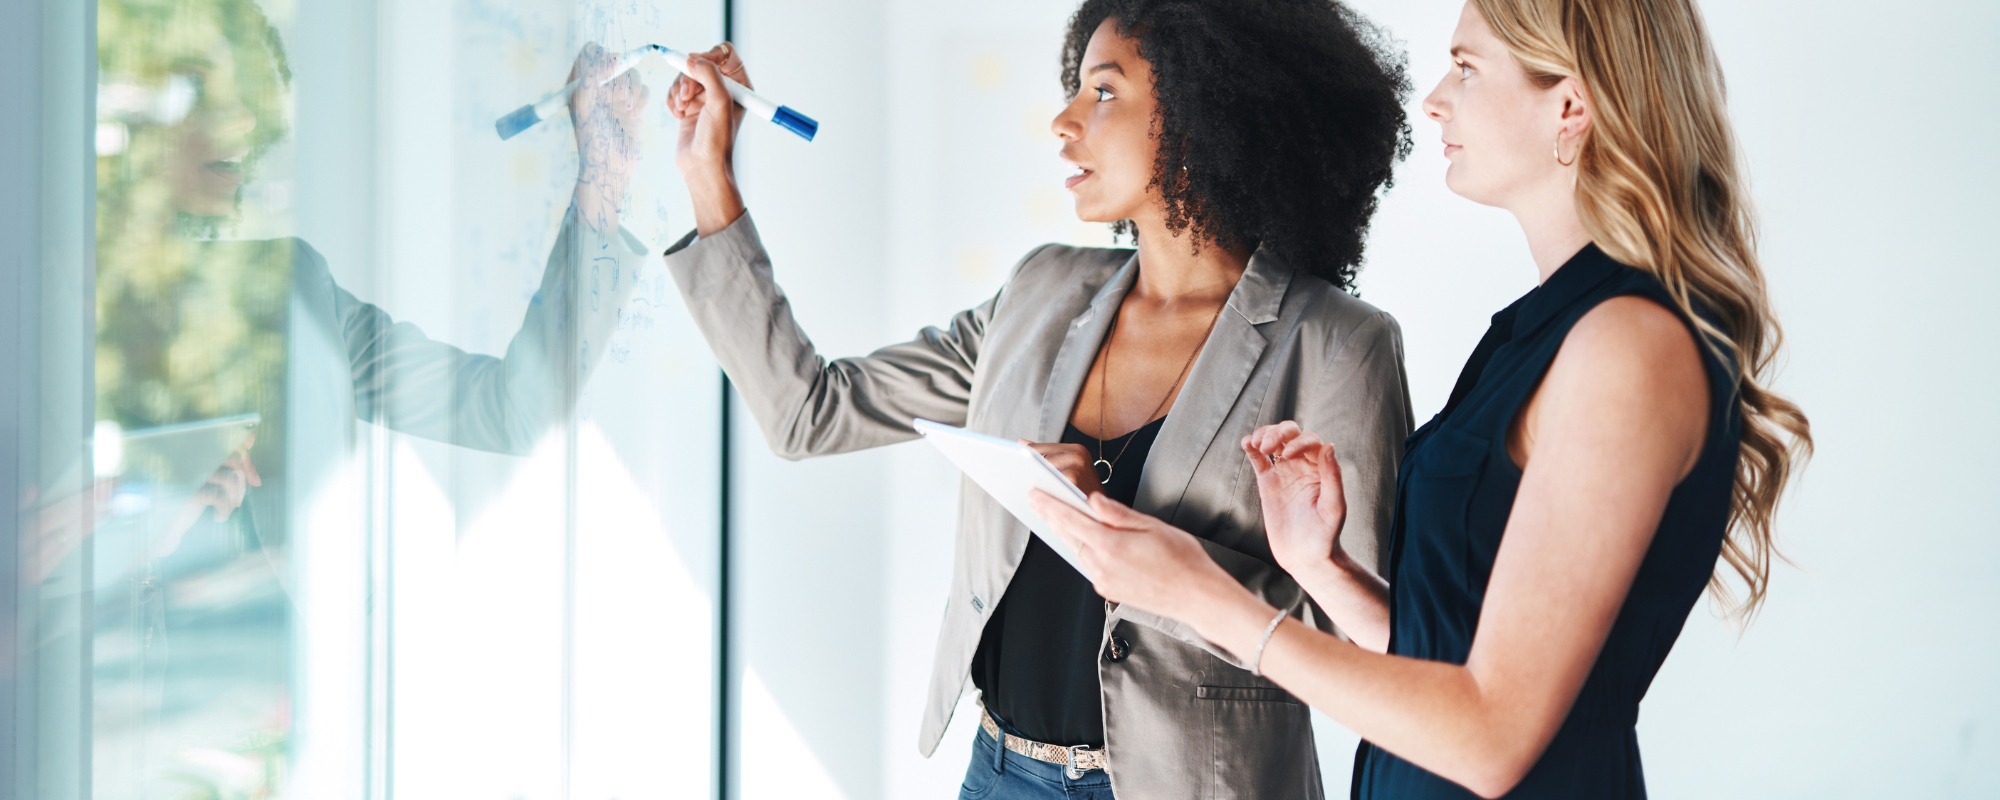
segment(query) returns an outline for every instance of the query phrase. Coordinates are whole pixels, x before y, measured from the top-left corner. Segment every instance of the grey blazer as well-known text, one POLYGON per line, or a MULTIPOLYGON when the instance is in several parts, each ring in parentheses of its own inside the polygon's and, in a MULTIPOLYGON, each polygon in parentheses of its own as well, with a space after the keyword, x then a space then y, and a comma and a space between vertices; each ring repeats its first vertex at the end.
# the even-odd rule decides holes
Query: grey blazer
MULTIPOLYGON (((824 360, 795 321, 749 216, 709 238, 684 237, 664 257, 693 317, 778 455, 792 459, 857 450, 915 439, 912 418, 923 417, 1009 438, 1057 442, 1118 304, 1138 275, 1133 251, 1046 245, 1021 260, 997 296, 910 341, 855 358, 824 360)), ((1323 629, 1332 630, 1324 615, 1274 562, 1264 535, 1255 480, 1237 441, 1257 426, 1293 418, 1337 445, 1350 509, 1344 544, 1372 564, 1388 526, 1398 459, 1411 424, 1399 329, 1391 316, 1260 251, 1252 257, 1147 457, 1135 507, 1199 536, 1214 559, 1256 593, 1323 629)), ((1122 660, 1099 659, 1109 772, 1120 798, 1321 798, 1322 790, 1307 707, 1183 625, 1129 606, 1108 605, 1104 636, 1127 639, 1131 652, 1122 660)), ((918 748, 927 756, 935 749, 961 696, 983 627, 1021 560, 1030 532, 969 480, 962 485, 951 593, 945 605, 918 748)))

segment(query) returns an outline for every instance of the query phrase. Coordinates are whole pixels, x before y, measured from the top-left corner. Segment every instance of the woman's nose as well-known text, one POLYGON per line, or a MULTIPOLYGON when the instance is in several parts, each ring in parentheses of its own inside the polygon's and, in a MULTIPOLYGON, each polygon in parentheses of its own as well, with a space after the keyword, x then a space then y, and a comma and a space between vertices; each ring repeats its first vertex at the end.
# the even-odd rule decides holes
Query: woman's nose
POLYGON ((240 102, 217 103, 208 116, 210 121, 208 126, 213 135, 226 141, 241 139, 247 139, 257 126, 257 121, 253 113, 240 102))
POLYGON ((1427 95, 1422 104, 1423 110, 1428 117, 1440 123, 1447 121, 1449 117, 1449 108, 1443 98, 1448 77, 1442 81, 1427 95))
POLYGON ((1073 141, 1079 138, 1081 127, 1072 117, 1072 111, 1074 104, 1063 108, 1051 121, 1051 130, 1056 136, 1065 141, 1073 141))
POLYGON ((228 118, 223 128, 228 133, 235 136, 247 138, 258 125, 255 116, 246 109, 242 109, 228 118))

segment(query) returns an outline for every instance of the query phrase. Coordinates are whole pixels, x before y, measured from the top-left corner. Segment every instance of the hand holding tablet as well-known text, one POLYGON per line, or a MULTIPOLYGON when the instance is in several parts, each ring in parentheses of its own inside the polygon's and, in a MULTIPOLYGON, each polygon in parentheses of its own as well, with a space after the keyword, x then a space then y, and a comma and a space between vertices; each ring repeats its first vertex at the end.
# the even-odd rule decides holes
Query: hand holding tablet
POLYGON ((913 427, 968 476, 1081 574, 1090 577, 1072 548, 1055 530, 1032 511, 1028 502, 1030 490, 1038 489, 1086 514, 1092 514, 1086 495, 1029 445, 918 418, 913 427))

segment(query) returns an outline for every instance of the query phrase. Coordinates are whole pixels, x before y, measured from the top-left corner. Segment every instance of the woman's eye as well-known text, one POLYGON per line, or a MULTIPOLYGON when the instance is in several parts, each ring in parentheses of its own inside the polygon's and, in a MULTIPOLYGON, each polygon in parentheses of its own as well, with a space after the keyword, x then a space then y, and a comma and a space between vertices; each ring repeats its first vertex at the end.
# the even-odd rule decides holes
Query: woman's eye
POLYGON ((1098 101, 1101 102, 1116 98, 1106 86, 1095 87, 1095 90, 1098 94, 1098 101))
POLYGON ((1463 62, 1458 65, 1461 71, 1461 79, 1469 79, 1472 73, 1472 69, 1468 63, 1463 63, 1463 62))

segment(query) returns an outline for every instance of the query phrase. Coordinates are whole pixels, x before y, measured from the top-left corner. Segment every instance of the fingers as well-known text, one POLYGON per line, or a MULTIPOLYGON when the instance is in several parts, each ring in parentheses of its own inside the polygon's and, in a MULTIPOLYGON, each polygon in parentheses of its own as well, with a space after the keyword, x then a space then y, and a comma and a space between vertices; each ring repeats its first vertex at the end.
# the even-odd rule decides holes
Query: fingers
POLYGON ((1331 444, 1325 444, 1319 456, 1320 476, 1324 486, 1321 497, 1339 502, 1341 509, 1345 507, 1343 485, 1341 471, 1335 455, 1335 447, 1331 444))
POLYGON ((242 497, 247 490, 247 482, 242 472, 234 468, 224 467, 209 478, 208 486, 213 488, 220 499, 232 505, 240 503, 242 497))
POLYGON ((1038 443, 1023 439, 1017 439, 1018 443, 1026 445, 1040 454, 1046 459, 1053 461, 1058 458, 1071 459, 1084 459, 1088 457, 1089 451, 1080 445, 1067 443, 1038 443))
POLYGON ((1029 500, 1031 509, 1075 546, 1091 547, 1099 544, 1107 529, 1099 521, 1040 490, 1030 491, 1029 500))
POLYGON ((578 107, 587 107, 601 100, 619 117, 627 119, 636 118, 643 108, 648 94, 647 90, 636 69, 614 74, 620 57, 594 42, 584 44, 571 70, 568 80, 578 82, 572 98, 572 113, 578 107))
POLYGON ((218 471, 217 476, 221 476, 226 472, 229 476, 229 482, 231 486, 240 488, 237 494, 247 492, 247 488, 254 486, 261 486, 261 478, 256 472, 247 455, 238 454, 225 461, 222 470, 218 471))
POLYGON ((1255 473, 1260 479, 1275 466, 1270 460, 1259 448, 1256 443, 1256 433, 1242 437, 1240 444, 1255 473))
POLYGON ((578 82, 572 96, 573 105, 588 102, 599 88, 612 78, 611 70, 615 68, 617 57, 593 41, 584 45, 572 67, 568 80, 578 82))
POLYGON ((684 75, 678 75, 669 86, 667 98, 667 107, 670 114, 677 120, 683 119, 701 107, 694 101, 703 90, 699 83, 684 75))
POLYGON ((648 93, 647 88, 636 70, 629 70, 611 79, 602 88, 603 95, 614 114, 624 119, 636 118, 643 109, 648 93))
POLYGON ((1278 460, 1293 458, 1316 458, 1321 450, 1323 443, 1319 437, 1310 433, 1302 433, 1286 441, 1278 453, 1274 454, 1278 460))
POLYGON ((1102 486, 1089 451, 1080 445, 1064 443, 1037 443, 1023 439, 1016 439, 1019 443, 1029 446, 1059 471, 1071 482, 1087 494, 1094 494, 1102 491, 1102 486))
POLYGON ((1102 493, 1091 495, 1089 502, 1093 512, 1099 520, 1111 527, 1131 529, 1142 527, 1151 518, 1102 493))
MULTIPOLYGON (((704 107, 709 84, 699 77, 700 65, 705 64, 718 68, 721 74, 726 75, 747 87, 751 86, 743 61, 730 43, 724 42, 703 52, 691 54, 688 59, 689 74, 678 75, 669 88, 667 107, 676 120, 682 119, 704 107)), ((726 89, 717 88, 721 93, 726 95, 726 89)))
POLYGON ((1303 432, 1296 423, 1290 420, 1260 427, 1244 438, 1243 445, 1248 453, 1267 456, 1277 455, 1283 444, 1303 432))
POLYGON ((1294 421, 1287 421, 1261 427, 1242 440, 1242 446, 1254 469, 1260 478, 1283 461, 1290 459, 1302 460, 1307 466, 1314 466, 1324 443, 1317 435, 1303 431, 1294 421))
POLYGON ((589 74, 594 64, 602 60, 603 49, 597 42, 587 42, 581 49, 567 77, 565 82, 578 80, 579 76, 589 74))
POLYGON ((262 486, 261 476, 257 470, 249 453, 256 440, 253 436, 247 438, 235 454, 229 457, 217 471, 211 475, 206 484, 198 494, 196 502, 212 507, 214 520, 218 522, 226 521, 233 512, 242 505, 249 488, 262 486))
POLYGON ((726 87, 722 82, 721 75, 714 62, 699 55, 688 58, 689 71, 704 91, 703 110, 718 105, 726 106, 730 101, 726 87))
POLYGON ((243 443, 239 448, 238 453, 227 464, 243 472, 250 486, 262 487, 261 476, 256 467, 250 453, 256 441, 255 434, 248 435, 243 443))
POLYGON ((1268 455, 1276 455, 1289 440, 1302 434, 1303 431, 1295 421, 1287 420, 1276 424, 1262 427, 1252 434, 1258 438, 1259 450, 1268 455))
POLYGON ((213 519, 217 522, 226 521, 233 511, 240 506, 243 495, 241 487, 241 478, 232 472, 226 476, 220 472, 215 476, 197 493, 194 503, 198 506, 206 506, 212 509, 213 519))
POLYGON ((742 115, 723 84, 720 74, 714 64, 698 56, 689 56, 689 71, 702 87, 699 110, 701 125, 723 135, 717 140, 725 149, 733 138, 742 115))
POLYGON ((731 42, 723 42, 701 55, 711 60, 723 74, 748 88, 754 88, 747 74, 746 66, 731 42))

